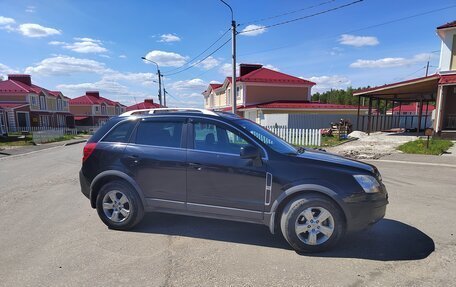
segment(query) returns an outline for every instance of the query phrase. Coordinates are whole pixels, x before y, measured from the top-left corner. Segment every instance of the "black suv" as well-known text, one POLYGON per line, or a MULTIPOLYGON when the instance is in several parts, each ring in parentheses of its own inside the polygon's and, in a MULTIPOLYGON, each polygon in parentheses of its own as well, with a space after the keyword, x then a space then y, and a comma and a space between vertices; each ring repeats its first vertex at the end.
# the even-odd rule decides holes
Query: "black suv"
POLYGON ((164 212, 256 223, 268 226, 272 233, 279 231, 296 251, 313 252, 325 250, 337 243, 345 232, 364 229, 384 217, 388 200, 388 196, 379 173, 374 166, 320 151, 294 147, 252 121, 231 114, 199 110, 164 110, 151 110, 145 114, 125 115, 111 119, 92 136, 84 148, 80 180, 82 192, 90 201, 92 207, 97 209, 99 217, 111 229, 129 230, 141 221, 145 212, 164 212))

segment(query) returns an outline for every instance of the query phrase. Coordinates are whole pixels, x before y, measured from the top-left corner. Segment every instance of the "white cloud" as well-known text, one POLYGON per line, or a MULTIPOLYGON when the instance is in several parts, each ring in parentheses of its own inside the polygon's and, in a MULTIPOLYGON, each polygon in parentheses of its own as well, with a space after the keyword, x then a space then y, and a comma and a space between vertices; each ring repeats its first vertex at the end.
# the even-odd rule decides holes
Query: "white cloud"
POLYGON ((48 42, 49 45, 53 45, 58 46, 67 44, 66 42, 56 41, 52 41, 48 42))
POLYGON ((160 36, 160 40, 157 42, 176 42, 181 41, 181 38, 174 34, 164 34, 160 36))
POLYGON ((344 89, 351 85, 351 82, 347 77, 338 75, 332 75, 330 76, 315 76, 308 79, 309 80, 316 83, 316 84, 317 85, 312 88, 313 92, 324 92, 333 89, 344 89))
POLYGON ((68 49, 78 53, 103 53, 108 51, 103 45, 102 41, 90 38, 74 38, 75 42, 68 44, 67 43, 62 46, 66 49, 68 49))
POLYGON ((28 7, 27 5, 25 12, 30 13, 35 13, 36 11, 36 7, 31 5, 29 5, 28 7))
POLYGON ((19 25, 18 31, 23 35, 27 37, 37 38, 41 37, 45 37, 53 35, 58 35, 62 32, 56 29, 42 26, 38 24, 32 23, 26 23, 24 24, 19 25))
POLYGON ((97 90, 101 92, 101 93, 121 95, 129 95, 129 90, 127 86, 121 84, 114 81, 111 81, 103 79, 96 82, 89 83, 91 82, 75 84, 63 84, 57 85, 57 89, 61 90, 65 93, 66 92, 73 94, 78 93, 82 94, 88 90, 97 90))
MULTIPOLYGON (((177 53, 157 50, 153 50, 148 53, 145 58, 149 60, 157 62, 160 66, 177 67, 184 65, 186 63, 187 57, 185 57, 177 53)), ((145 61, 147 63, 152 64, 151 62, 145 61)))
POLYGON ((123 73, 109 69, 104 73, 103 78, 104 79, 108 81, 124 81, 133 83, 137 84, 141 84, 145 86, 149 86, 153 85, 153 80, 157 81, 157 76, 155 74, 151 73, 135 73, 129 72, 123 73))
MULTIPOLYGON (((224 63, 219 69, 219 72, 225 76, 231 77, 232 75, 232 64, 228 63, 224 63)), ((239 65, 237 65, 236 71, 236 75, 239 75, 239 65)))
POLYGON ((275 71, 280 71, 280 69, 270 64, 266 64, 268 65, 264 65, 264 67, 275 71))
POLYGON ((0 63, 0 78, 6 79, 7 75, 10 74, 18 73, 18 71, 4 64, 0 63))
POLYGON ((119 58, 123 58, 123 59, 127 58, 127 56, 122 54, 123 55, 119 55, 119 58))
POLYGON ((4 17, 5 16, 0 16, 0 25, 5 25, 14 24, 15 22, 16 21, 12 18, 4 17))
POLYGON ((99 56, 104 58, 108 58, 106 59, 112 58, 108 55, 104 54, 100 54, 99 56))
POLYGON ((340 44, 353 46, 357 47, 368 46, 375 46, 379 44, 379 42, 377 38, 372 36, 358 36, 346 34, 342 34, 338 40, 340 44))
POLYGON ((220 61, 217 59, 211 56, 209 56, 209 57, 202 61, 197 64, 196 66, 200 67, 205 70, 209 70, 213 68, 214 68, 220 64, 220 61))
POLYGON ((200 92, 205 91, 203 90, 207 87, 207 83, 201 79, 196 78, 194 79, 178 81, 177 81, 171 84, 171 87, 176 90, 196 90, 200 92))
POLYGON ((73 57, 65 56, 54 56, 56 57, 47 58, 38 63, 34 66, 30 66, 25 69, 25 73, 45 75, 51 76, 58 75, 67 75, 84 72, 87 73, 102 73, 106 71, 106 68, 104 64, 94 60, 77 58, 73 57))
POLYGON ((350 67, 355 68, 388 68, 395 67, 406 66, 418 63, 423 61, 423 63, 434 56, 433 54, 425 53, 415 55, 411 58, 395 57, 391 57, 383 58, 375 60, 369 60, 359 59, 354 62, 350 64, 350 67))
POLYGON ((247 26, 241 31, 240 35, 247 36, 256 36, 264 33, 268 30, 264 27, 266 26, 252 24, 247 26))

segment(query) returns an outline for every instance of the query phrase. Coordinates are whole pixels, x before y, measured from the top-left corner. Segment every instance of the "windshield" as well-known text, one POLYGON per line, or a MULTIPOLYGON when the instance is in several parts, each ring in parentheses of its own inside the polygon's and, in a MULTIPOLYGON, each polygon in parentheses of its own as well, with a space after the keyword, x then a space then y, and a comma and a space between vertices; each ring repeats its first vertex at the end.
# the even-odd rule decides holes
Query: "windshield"
POLYGON ((298 154, 297 149, 285 141, 280 138, 261 126, 249 120, 242 119, 237 121, 237 123, 262 142, 275 151, 284 154, 298 154))

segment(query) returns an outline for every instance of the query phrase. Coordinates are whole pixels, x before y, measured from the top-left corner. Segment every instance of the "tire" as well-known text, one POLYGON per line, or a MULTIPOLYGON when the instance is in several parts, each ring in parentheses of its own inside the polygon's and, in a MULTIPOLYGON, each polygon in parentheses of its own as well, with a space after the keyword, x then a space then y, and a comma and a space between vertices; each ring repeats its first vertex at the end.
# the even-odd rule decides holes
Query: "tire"
POLYGON ((107 183, 103 186, 99 192, 96 201, 96 206, 99 217, 110 229, 123 230, 130 230, 141 221, 144 216, 144 209, 139 196, 135 190, 127 183, 123 181, 116 181, 118 180, 107 183), (117 200, 113 199, 113 195, 117 200))
POLYGON ((345 226, 344 217, 341 209, 330 200, 323 196, 315 194, 308 194, 297 198, 288 203, 284 209, 281 216, 280 225, 283 236, 293 249, 299 252, 307 253, 320 252, 328 250, 336 244, 341 238, 345 232, 345 226), (327 218, 320 222, 318 218, 327 218), (330 217, 326 217, 329 213, 330 217))

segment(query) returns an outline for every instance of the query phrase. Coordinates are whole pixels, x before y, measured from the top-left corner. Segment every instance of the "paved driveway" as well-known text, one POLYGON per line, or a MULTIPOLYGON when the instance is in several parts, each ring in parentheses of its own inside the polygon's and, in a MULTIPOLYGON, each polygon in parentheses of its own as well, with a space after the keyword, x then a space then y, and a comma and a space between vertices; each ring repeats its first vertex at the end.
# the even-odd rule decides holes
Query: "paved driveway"
POLYGON ((377 162, 389 190, 391 203, 387 212, 387 217, 370 230, 347 238, 334 251, 313 255, 299 255, 292 251, 279 236, 271 236, 265 226, 171 215, 150 214, 133 233, 108 230, 101 222, 79 190, 77 175, 81 160, 82 144, 72 146, 56 148, 17 157, 0 159, 0 207, 2 218, 0 225, 0 286, 116 286, 120 285, 151 286, 355 286, 401 285, 448 286, 456 282, 456 222, 456 168, 387 162, 377 162))

